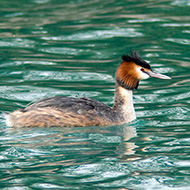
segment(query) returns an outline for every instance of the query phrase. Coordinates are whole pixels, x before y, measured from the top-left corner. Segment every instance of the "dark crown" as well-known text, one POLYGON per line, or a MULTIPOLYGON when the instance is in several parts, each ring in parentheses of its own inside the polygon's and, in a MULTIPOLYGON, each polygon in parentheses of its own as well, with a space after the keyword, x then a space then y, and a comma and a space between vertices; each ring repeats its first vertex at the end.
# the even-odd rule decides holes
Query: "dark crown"
POLYGON ((151 70, 151 68, 149 64, 144 60, 140 57, 140 56, 136 51, 132 51, 131 54, 132 55, 123 55, 122 57, 123 61, 130 62, 134 62, 138 65, 151 70))

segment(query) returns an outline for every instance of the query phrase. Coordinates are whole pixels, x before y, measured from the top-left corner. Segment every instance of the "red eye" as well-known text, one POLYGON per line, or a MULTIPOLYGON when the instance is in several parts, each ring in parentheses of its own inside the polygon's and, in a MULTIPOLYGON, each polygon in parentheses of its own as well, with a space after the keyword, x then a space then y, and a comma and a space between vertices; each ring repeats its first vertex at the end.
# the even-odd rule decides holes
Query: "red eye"
POLYGON ((139 69, 143 72, 144 72, 144 68, 139 69))

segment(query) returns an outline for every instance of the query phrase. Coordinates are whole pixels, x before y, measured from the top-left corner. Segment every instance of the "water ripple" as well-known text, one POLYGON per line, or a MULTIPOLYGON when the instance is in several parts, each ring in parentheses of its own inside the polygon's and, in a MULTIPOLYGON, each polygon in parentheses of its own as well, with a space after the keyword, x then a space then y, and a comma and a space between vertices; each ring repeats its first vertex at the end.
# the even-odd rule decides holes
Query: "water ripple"
POLYGON ((147 23, 151 22, 149 23, 160 22, 165 22, 168 20, 157 18, 149 18, 147 19, 142 19, 134 20, 136 19, 127 21, 130 23, 147 23))
POLYGON ((114 29, 110 28, 109 30, 101 30, 85 32, 75 34, 71 35, 63 36, 46 37, 42 37, 42 39, 47 40, 51 40, 66 41, 70 40, 74 41, 83 40, 94 40, 99 39, 97 40, 110 38, 117 37, 136 37, 143 36, 143 34, 139 32, 136 31, 136 29, 130 28, 118 28, 114 29))
POLYGON ((31 48, 35 47, 36 44, 37 43, 31 40, 18 38, 13 38, 11 39, 5 39, 0 41, 0 46, 3 47, 18 47, 27 48, 31 48))
POLYGON ((190 6, 190 0, 176 0, 170 4, 173 4, 171 5, 184 6, 190 6))
POLYGON ((51 48, 46 48, 40 49, 40 51, 50 53, 62 54, 63 56, 63 54, 68 55, 78 55, 84 53, 82 52, 87 52, 90 50, 85 50, 77 48, 59 48, 53 47, 51 48))
POLYGON ((52 79, 54 80, 69 81, 100 81, 98 80, 109 81, 114 82, 114 81, 113 77, 107 74, 96 73, 90 72, 62 72, 42 71, 31 71, 25 75, 24 78, 26 80, 31 80, 29 81, 36 80, 48 80, 52 79))
POLYGON ((180 39, 172 38, 168 38, 164 40, 167 41, 168 41, 181 44, 186 45, 190 45, 190 40, 186 39, 180 39))

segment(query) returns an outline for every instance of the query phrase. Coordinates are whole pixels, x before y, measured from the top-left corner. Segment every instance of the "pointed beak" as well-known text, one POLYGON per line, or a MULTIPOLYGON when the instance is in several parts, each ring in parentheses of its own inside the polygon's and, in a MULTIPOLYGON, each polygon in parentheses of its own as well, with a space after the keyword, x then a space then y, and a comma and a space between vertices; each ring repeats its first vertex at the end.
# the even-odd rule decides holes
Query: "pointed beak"
POLYGON ((153 77, 161 79, 171 79, 171 77, 161 74, 153 72, 154 71, 149 71, 147 72, 150 77, 153 77))

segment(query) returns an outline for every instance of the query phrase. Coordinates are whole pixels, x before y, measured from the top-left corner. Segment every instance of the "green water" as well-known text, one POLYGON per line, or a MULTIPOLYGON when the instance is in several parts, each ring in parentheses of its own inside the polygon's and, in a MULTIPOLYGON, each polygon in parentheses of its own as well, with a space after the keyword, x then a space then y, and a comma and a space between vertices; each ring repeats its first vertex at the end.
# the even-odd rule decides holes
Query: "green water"
POLYGON ((138 190, 150 190, 154 189, 165 190, 190 190, 190 121, 189 117, 190 85, 189 73, 190 69, 190 0, 184 0, 143 0, 116 1, 84 0, 0 0, 0 9, 0 109, 1 113, 0 118, 0 189, 5 190, 45 190, 50 189, 93 190, 108 189, 125 190, 129 189, 138 190), (134 90, 134 98, 137 120, 129 124, 108 127, 66 128, 31 128, 11 129, 5 125, 4 113, 26 106, 29 102, 45 97, 60 95, 79 97, 87 96, 101 101, 109 105, 113 104, 114 78, 114 72, 121 60, 120 56, 135 49, 146 59, 155 71, 171 76, 172 80, 149 79, 141 82, 138 90, 134 90))

